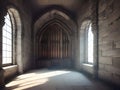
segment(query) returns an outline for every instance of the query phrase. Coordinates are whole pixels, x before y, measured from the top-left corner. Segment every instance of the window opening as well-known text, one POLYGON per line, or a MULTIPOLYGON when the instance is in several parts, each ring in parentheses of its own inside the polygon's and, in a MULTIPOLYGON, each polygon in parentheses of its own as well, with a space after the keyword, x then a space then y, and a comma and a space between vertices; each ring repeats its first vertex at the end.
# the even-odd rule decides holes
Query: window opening
POLYGON ((5 25, 3 26, 2 33, 2 63, 3 65, 8 64, 12 64, 12 26, 10 16, 7 12, 7 15, 5 17, 5 25))
POLYGON ((90 23, 88 31, 88 63, 93 63, 93 41, 94 37, 93 39, 92 25, 90 23))

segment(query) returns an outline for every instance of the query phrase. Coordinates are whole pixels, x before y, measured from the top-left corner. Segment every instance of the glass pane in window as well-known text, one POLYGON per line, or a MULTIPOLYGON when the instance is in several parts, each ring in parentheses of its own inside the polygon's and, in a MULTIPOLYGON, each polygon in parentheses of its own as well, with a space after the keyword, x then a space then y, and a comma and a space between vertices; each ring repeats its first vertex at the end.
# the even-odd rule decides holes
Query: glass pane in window
POLYGON ((6 36, 7 34, 6 30, 4 28, 3 32, 3 36, 6 36))
POLYGON ((5 50, 4 52, 3 50, 2 57, 6 57, 6 53, 7 54, 5 50))
POLYGON ((3 43, 2 50, 5 51, 7 50, 7 46, 4 44, 3 43))
POLYGON ((7 43, 7 41, 6 37, 3 36, 2 41, 3 39, 3 44, 7 43))
POLYGON ((11 52, 7 52, 7 58, 11 58, 11 52))
POLYGON ((12 42, 9 38, 7 41, 8 46, 9 45, 13 44, 12 43, 12 42))
POLYGON ((3 27, 2 40, 2 64, 8 64, 12 63, 12 30, 10 18, 8 14, 7 14, 5 18, 5 25, 3 27))
POLYGON ((7 60, 7 63, 11 63, 12 62, 12 58, 7 58, 6 62, 7 60))
POLYGON ((11 39, 12 36, 11 33, 8 32, 7 34, 7 38, 11 39))
POLYGON ((2 57, 2 64, 6 64, 6 60, 8 60, 4 57, 3 59, 2 57))
POLYGON ((6 28, 8 29, 6 31, 10 33, 11 33, 11 26, 7 26, 6 28))
POLYGON ((91 24, 90 24, 88 32, 88 61, 89 63, 93 63, 93 36, 91 24))

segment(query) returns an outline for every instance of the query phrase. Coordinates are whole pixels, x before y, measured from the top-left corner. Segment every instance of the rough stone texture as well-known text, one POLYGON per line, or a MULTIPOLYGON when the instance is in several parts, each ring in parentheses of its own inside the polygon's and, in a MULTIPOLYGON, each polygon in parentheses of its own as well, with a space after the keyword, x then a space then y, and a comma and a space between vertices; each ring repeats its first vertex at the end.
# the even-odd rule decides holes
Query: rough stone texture
POLYGON ((120 68, 120 57, 115 57, 117 58, 113 58, 113 66, 117 68, 120 68))
POLYGON ((103 79, 104 80, 112 81, 112 78, 111 78, 113 74, 111 72, 107 72, 107 71, 102 70, 100 71, 99 72, 99 78, 103 79))
POLYGON ((120 23, 120 14, 119 9, 120 11, 120 5, 119 0, 108 0, 110 1, 99 0, 99 50, 103 51, 99 55, 99 77, 115 83, 119 85, 120 85, 120 84, 119 80, 120 81, 119 77, 120 73, 120 41, 119 43, 120 37, 120 27, 119 29, 120 23))
POLYGON ((120 48, 120 41, 118 41, 116 42, 115 43, 116 48, 120 48))
POLYGON ((105 67, 105 65, 103 64, 99 64, 99 69, 103 70, 105 67))
POLYGON ((100 57, 100 59, 99 63, 102 64, 110 64, 111 66, 112 62, 112 58, 110 57, 100 57))

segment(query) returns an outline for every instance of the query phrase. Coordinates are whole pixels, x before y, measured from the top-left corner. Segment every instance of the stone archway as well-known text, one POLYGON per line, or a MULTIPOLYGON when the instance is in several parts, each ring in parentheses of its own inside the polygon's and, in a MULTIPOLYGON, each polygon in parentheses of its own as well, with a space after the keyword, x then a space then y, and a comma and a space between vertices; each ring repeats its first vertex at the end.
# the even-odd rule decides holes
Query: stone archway
POLYGON ((69 16, 62 12, 57 10, 53 10, 51 11, 46 13, 41 17, 38 20, 35 24, 34 27, 34 32, 35 30, 34 37, 34 42, 35 48, 34 50, 36 63, 38 67, 48 67, 55 66, 66 67, 64 68, 73 66, 75 57, 75 42, 76 44, 75 40, 76 32, 77 28, 75 23, 71 20, 69 16))
POLYGON ((11 18, 13 26, 12 28, 13 30, 13 63, 14 65, 18 65, 18 71, 19 73, 23 73, 23 69, 22 56, 22 23, 19 11, 15 8, 13 6, 9 6, 8 9, 9 12, 12 17, 11 18))

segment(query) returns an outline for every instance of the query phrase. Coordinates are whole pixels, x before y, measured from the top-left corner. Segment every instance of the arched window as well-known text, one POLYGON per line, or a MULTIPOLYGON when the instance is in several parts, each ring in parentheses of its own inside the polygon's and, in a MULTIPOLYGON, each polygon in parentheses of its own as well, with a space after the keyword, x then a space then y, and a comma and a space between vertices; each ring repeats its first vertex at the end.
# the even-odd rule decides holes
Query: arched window
POLYGON ((94 36, 92 30, 92 22, 89 20, 85 20, 87 21, 84 21, 81 27, 80 36, 80 57, 81 63, 93 64, 94 62, 94 36))
POLYGON ((12 64, 12 56, 13 58, 12 53, 13 49, 12 51, 13 44, 12 43, 13 39, 13 35, 12 24, 11 19, 9 13, 7 13, 7 15, 5 17, 5 23, 2 30, 2 64, 5 65, 12 64))

